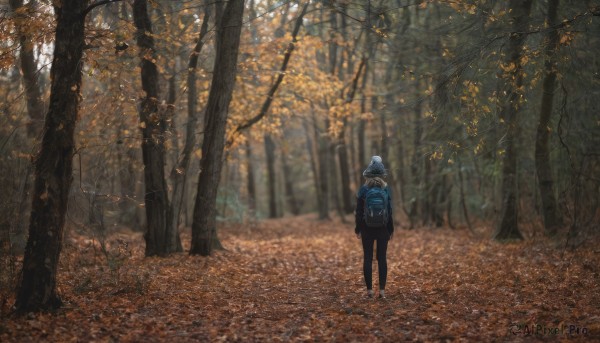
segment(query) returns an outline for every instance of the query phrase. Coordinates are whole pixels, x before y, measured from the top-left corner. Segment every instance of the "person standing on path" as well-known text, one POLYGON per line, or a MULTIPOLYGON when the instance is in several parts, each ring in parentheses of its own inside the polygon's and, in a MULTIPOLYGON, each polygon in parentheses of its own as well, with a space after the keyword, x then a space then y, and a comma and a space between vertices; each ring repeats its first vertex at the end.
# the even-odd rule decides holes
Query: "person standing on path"
POLYGON ((385 298, 385 290, 387 275, 387 248, 388 242, 392 237, 394 230, 390 192, 384 179, 387 175, 384 165, 380 156, 373 156, 370 163, 362 175, 366 178, 365 184, 358 190, 355 214, 355 233, 362 242, 364 256, 363 265, 364 278, 367 288, 367 294, 371 299, 374 295, 372 280, 372 262, 374 251, 374 241, 378 242, 376 251, 377 255, 379 280, 379 298, 385 298))

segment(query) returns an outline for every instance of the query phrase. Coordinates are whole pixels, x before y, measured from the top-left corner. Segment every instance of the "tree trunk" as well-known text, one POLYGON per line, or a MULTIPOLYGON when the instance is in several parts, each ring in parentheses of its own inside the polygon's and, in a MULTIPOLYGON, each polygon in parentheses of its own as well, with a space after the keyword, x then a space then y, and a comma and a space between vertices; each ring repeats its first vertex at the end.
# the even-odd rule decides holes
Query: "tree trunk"
POLYGON ((167 89, 166 107, 164 111, 164 119, 167 125, 165 135, 165 139, 170 138, 170 142, 171 152, 167 151, 168 158, 167 165, 172 169, 177 163, 179 155, 179 141, 177 133, 177 127, 175 117, 175 106, 177 99, 177 73, 174 68, 170 68, 169 74, 171 75, 167 81, 168 88, 167 89))
MULTIPOLYGON (((119 140, 123 143, 118 145, 118 160, 119 170, 118 174, 119 180, 121 201, 119 203, 120 214, 119 219, 120 223, 128 226, 133 227, 137 230, 144 227, 143 216, 138 215, 140 206, 139 205, 137 195, 137 180, 139 176, 138 172, 135 167, 135 163, 138 159, 138 150, 126 143, 127 139, 131 138, 129 133, 125 136, 121 136, 128 127, 128 123, 126 123, 126 117, 122 115, 119 122, 119 140)), ((122 2, 119 7, 119 13, 117 21, 129 18, 127 4, 122 2)), ((118 88, 123 74, 119 70, 115 79, 115 87, 118 88)), ((123 106, 119 103, 119 113, 123 113, 123 106)))
MULTIPOLYGON (((420 155, 420 150, 422 131, 423 132, 421 115, 422 107, 422 100, 418 98, 414 111, 414 125, 413 148, 412 160, 410 166, 412 181, 412 186, 413 190, 412 194, 410 210, 409 209, 410 228, 413 228, 417 221, 422 195, 422 184, 420 172, 424 161, 420 155)), ((420 92, 419 81, 417 81, 417 97, 421 97, 420 92)))
MULTIPOLYGON (((336 211, 341 221, 345 224, 344 212, 340 198, 340 189, 341 183, 338 179, 338 169, 341 169, 337 162, 335 158, 336 154, 336 147, 334 139, 328 136, 329 157, 327 160, 329 164, 329 172, 330 188, 331 186, 330 193, 331 199, 333 202, 336 211)), ((330 121, 327 119, 327 126, 329 126, 330 121)), ((329 128, 327 131, 329 132, 329 128)))
POLYGON ((286 201, 290 211, 295 216, 299 214, 300 210, 297 199, 295 195, 292 174, 292 169, 289 164, 288 158, 290 153, 289 148, 287 142, 283 143, 284 149, 281 154, 281 160, 282 164, 285 194, 286 201))
MULTIPOLYGON (((19 36, 20 50, 19 58, 27 102, 27 110, 30 120, 27 125, 27 133, 30 138, 37 138, 40 134, 42 129, 44 117, 44 105, 42 99, 42 95, 37 76, 38 67, 36 63, 33 49, 34 41, 33 37, 28 37, 27 30, 23 27, 26 23, 27 13, 22 12, 15 15, 15 25, 19 36)), ((23 0, 9 0, 11 10, 14 12, 23 6, 23 0)), ((30 1, 27 5, 31 11, 34 2, 30 1)))
POLYGON ((265 152, 267 167, 267 186, 269 197, 269 218, 277 218, 277 197, 276 184, 275 161, 275 143, 269 134, 264 134, 264 142, 265 152))
MULTIPOLYGON (((350 169, 348 158, 348 148, 346 144, 345 134, 347 123, 347 119, 343 117, 343 123, 340 134, 338 137, 338 145, 336 149, 338 153, 338 160, 340 171, 343 202, 343 213, 348 214, 353 213, 354 209, 352 192, 350 186, 351 186, 350 169)), ((363 58, 360 63, 358 69, 353 77, 351 87, 343 102, 350 104, 354 99, 358 86, 358 82, 366 63, 366 59, 363 58)), ((366 79, 366 75, 363 75, 363 79, 366 79)))
POLYGON ((365 63, 365 77, 363 77, 361 86, 362 94, 361 102, 360 106, 361 108, 361 112, 357 127, 357 144, 358 148, 357 153, 357 163, 354 168, 356 168, 357 181, 357 185, 361 185, 362 181, 362 172, 365 165, 369 162, 366 155, 365 134, 367 123, 364 116, 367 112, 367 97, 365 93, 367 82, 367 75, 369 75, 370 66, 371 62, 367 60, 365 63))
POLYGON ((438 174, 434 183, 432 195, 432 200, 431 207, 432 211, 431 216, 431 220, 435 223, 436 227, 442 227, 444 223, 444 206, 447 200, 446 197, 447 191, 446 180, 446 176, 438 174))
POLYGON ((74 131, 79 109, 82 74, 82 58, 84 43, 84 11, 89 1, 75 0, 63 0, 60 7, 55 7, 57 22, 54 55, 51 70, 51 88, 50 103, 45 122, 41 149, 35 161, 35 176, 29 232, 23 263, 21 280, 17 295, 15 307, 18 313, 33 311, 56 309, 62 304, 56 290, 56 275, 62 244, 63 231, 70 187, 72 182, 72 164, 75 145, 74 138, 74 131))
MULTIPOLYGON (((303 125, 305 130, 306 138, 306 147, 309 154, 309 158, 312 172, 315 189, 316 201, 317 209, 322 208, 322 199, 320 185, 319 172, 317 162, 317 158, 318 153, 316 153, 313 145, 313 141, 310 133, 311 131, 307 120, 303 120, 303 125)), ((310 111, 313 111, 312 107, 310 111)))
POLYGON ((345 214, 353 213, 354 207, 352 204, 353 199, 352 192, 350 188, 350 170, 348 158, 348 149, 345 143, 345 135, 344 133, 346 125, 344 123, 341 134, 338 141, 340 145, 337 146, 338 157, 338 161, 340 169, 341 182, 343 201, 343 209, 345 214))
MULTIPOLYGON (((550 119, 552 114, 555 84, 557 73, 556 69, 557 65, 554 55, 559 45, 559 35, 556 29, 551 29, 548 33, 547 39, 545 67, 545 75, 543 83, 542 99, 540 111, 540 117, 537 131, 535 149, 535 162, 542 205, 542 210, 544 218, 544 225, 546 234, 550 235, 554 235, 559 227, 563 225, 562 218, 558 209, 557 202, 554 193, 553 179, 551 169, 548 144, 550 129, 550 119)), ((547 18, 549 27, 552 28, 558 24, 557 15, 559 0, 548 0, 548 13, 547 18)))
MULTIPOLYGON (((464 187, 463 174, 462 172, 463 168, 460 160, 458 160, 458 172, 459 180, 460 202, 464 218, 470 231, 473 232, 471 221, 470 221, 467 207, 466 202, 466 197, 464 191, 464 187)), ((449 211, 449 215, 450 217, 450 213, 449 211)))
POLYGON ((327 134, 320 134, 316 118, 313 118, 313 124, 315 140, 318 142, 319 182, 321 205, 319 208, 319 220, 329 219, 329 170, 330 166, 329 159, 329 139, 327 134))
MULTIPOLYGON (((357 168, 357 173, 356 171, 358 185, 362 184, 362 172, 364 167, 368 162, 366 155, 365 133, 366 129, 366 120, 362 116, 359 120, 357 128, 357 138, 358 144, 357 155, 357 164, 355 168, 357 168)), ((361 102, 361 116, 366 113, 366 96, 363 95, 361 102)))
POLYGON ((254 175, 254 171, 252 163, 252 150, 249 138, 247 136, 245 149, 246 151, 247 177, 248 206, 251 212, 255 214, 256 208, 256 189, 254 175))
MULTIPOLYGON (((44 104, 42 98, 42 92, 38 78, 38 69, 33 50, 34 44, 34 40, 28 33, 29 31, 24 27, 30 11, 34 11, 35 1, 30 1, 27 5, 27 9, 23 8, 23 0, 9 0, 10 7, 14 14, 15 18, 15 27, 18 33, 20 48, 19 54, 20 68, 24 86, 26 99, 27 111, 29 118, 27 125, 27 136, 31 139, 38 139, 41 134, 44 121, 44 104)), ((26 236, 26 225, 27 213, 30 209, 28 203, 31 195, 33 166, 29 163, 23 175, 24 183, 20 206, 17 207, 17 213, 14 244, 17 251, 22 253, 25 244, 26 236)))
POLYGON ((423 167, 422 182, 421 180, 422 187, 420 192, 421 212, 421 224, 428 226, 430 223, 430 219, 432 216, 432 205, 431 198, 433 191, 432 183, 431 181, 433 172, 432 171, 432 162, 429 156, 423 157, 423 161, 422 165, 423 167))
POLYGON ((137 29, 136 38, 140 51, 142 88, 145 93, 139 108, 140 124, 142 131, 142 149, 144 168, 145 196, 145 207, 147 223, 147 229, 144 236, 146 243, 145 256, 163 256, 177 251, 177 242, 172 232, 175 228, 169 226, 169 203, 164 169, 165 165, 165 145, 166 121, 164 117, 164 113, 160 113, 158 107, 158 71, 154 61, 155 52, 150 19, 147 10, 147 0, 135 0, 133 6, 133 14, 135 25, 137 29))
POLYGON ((216 200, 222 165, 225 144, 224 140, 227 121, 228 109, 230 103, 235 82, 236 70, 244 6, 244 0, 232 0, 227 3, 218 26, 218 32, 216 53, 212 83, 207 104, 204 135, 202 147, 201 169, 199 177, 197 194, 194 208, 190 254, 210 255, 213 247, 213 240, 216 235, 216 200))
MULTIPOLYGON (((183 201, 183 193, 181 189, 185 180, 185 176, 183 176, 183 181, 179 184, 178 195, 176 192, 175 182, 172 183, 173 193, 172 200, 176 194, 181 201, 176 208, 174 206, 175 200, 168 204, 167 219, 167 245, 175 245, 173 252, 183 252, 183 249, 179 232, 179 223, 181 204, 183 201)), ((168 135, 165 128, 165 139, 167 135, 171 137, 172 145, 175 151, 171 154, 172 158, 171 163, 172 167, 172 171, 176 169, 178 160, 177 151, 179 146, 177 136, 174 117, 175 113, 176 91, 176 83, 175 74, 174 71, 168 81, 168 88, 167 109, 165 115, 165 120, 170 124, 168 125, 171 131, 168 135)))
POLYGON ((120 214, 119 217, 119 222, 128 226, 133 226, 138 224, 136 213, 138 205, 136 199, 135 185, 136 181, 136 171, 134 167, 136 159, 136 150, 126 144, 119 144, 117 157, 120 168, 118 173, 119 181, 120 195, 121 199, 119 203, 120 214))
POLYGON ((499 94, 500 118, 504 123, 506 131, 505 135, 502 174, 502 201, 501 218, 498 229, 494 238, 498 240, 515 239, 523 239, 518 227, 517 153, 516 142, 518 135, 517 115, 519 110, 521 94, 518 89, 523 85, 523 69, 521 63, 522 50, 526 37, 525 33, 528 23, 532 0, 511 0, 510 5, 512 20, 512 32, 509 39, 506 58, 503 64, 507 70, 500 78, 503 83, 502 90, 499 94))
MULTIPOLYGON (((345 214, 353 213, 354 209, 353 202, 353 197, 351 187, 351 170, 348 152, 350 148, 346 143, 347 118, 343 118, 340 134, 337 138, 338 146, 336 147, 339 167, 340 171, 340 177, 342 193, 342 198, 343 210, 345 214)), ((354 73, 354 66, 352 54, 348 53, 348 59, 347 66, 344 70, 344 57, 349 47, 344 47, 340 54, 338 77, 343 82, 346 73, 353 78, 353 82, 351 88, 344 101, 350 104, 354 99, 358 86, 358 80, 365 64, 365 59, 363 59, 355 76, 354 73)), ((342 14, 340 18, 341 25, 340 29, 343 41, 348 41, 347 24, 346 17, 342 14)), ((347 4, 341 4, 341 9, 343 14, 347 9, 347 4)))

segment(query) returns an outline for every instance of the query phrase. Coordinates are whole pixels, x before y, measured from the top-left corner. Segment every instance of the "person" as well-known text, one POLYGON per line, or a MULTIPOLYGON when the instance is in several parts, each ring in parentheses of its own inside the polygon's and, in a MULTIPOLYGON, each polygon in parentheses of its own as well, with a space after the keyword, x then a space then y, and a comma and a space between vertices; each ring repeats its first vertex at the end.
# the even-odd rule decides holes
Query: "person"
POLYGON ((372 262, 374 250, 374 241, 378 242, 376 251, 377 255, 379 280, 379 298, 385 298, 385 290, 387 275, 387 251, 388 241, 392 238, 394 231, 394 226, 392 212, 392 204, 390 192, 384 179, 387 175, 384 165, 380 156, 373 156, 370 163, 363 173, 366 180, 359 190, 357 196, 355 215, 355 233, 359 239, 362 239, 362 244, 364 256, 363 263, 363 268, 364 278, 367 289, 367 296, 371 298, 374 297, 372 277, 372 262), (384 190, 387 197, 387 217, 384 223, 379 226, 368 226, 365 217, 365 201, 368 190, 376 187, 384 190))

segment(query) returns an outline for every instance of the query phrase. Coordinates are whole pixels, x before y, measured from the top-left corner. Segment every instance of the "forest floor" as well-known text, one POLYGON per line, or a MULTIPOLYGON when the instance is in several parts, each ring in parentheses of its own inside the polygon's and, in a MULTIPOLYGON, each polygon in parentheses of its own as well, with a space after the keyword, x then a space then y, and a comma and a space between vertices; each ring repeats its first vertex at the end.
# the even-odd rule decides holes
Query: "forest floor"
MULTIPOLYGON (((22 317, 3 316, 0 323, 0 342, 97 342, 288 341, 385 342, 410 340, 427 341, 514 341, 551 340, 600 341, 600 253, 597 242, 585 242, 574 251, 564 248, 564 243, 541 238, 510 244, 495 243, 483 234, 476 238, 466 230, 434 229, 398 230, 388 248, 388 271, 387 299, 367 298, 362 273, 362 249, 351 225, 334 220, 329 222, 317 221, 312 215, 259 222, 251 225, 224 225, 219 234, 225 249, 207 258, 178 254, 165 258, 143 258, 143 236, 138 233, 113 233, 103 241, 73 232, 68 234, 61 258, 58 286, 65 305, 55 313, 29 314, 22 317)), ((181 239, 189 245, 189 231, 181 239)), ((377 282, 377 268, 373 268, 376 288, 377 282)))

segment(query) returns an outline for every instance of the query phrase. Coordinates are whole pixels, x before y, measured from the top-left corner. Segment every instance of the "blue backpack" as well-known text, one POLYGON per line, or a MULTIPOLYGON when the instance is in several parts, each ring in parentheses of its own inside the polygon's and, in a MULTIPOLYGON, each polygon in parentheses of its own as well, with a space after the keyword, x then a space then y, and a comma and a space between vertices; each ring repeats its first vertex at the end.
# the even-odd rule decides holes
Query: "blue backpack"
POLYGON ((388 196, 387 189, 383 189, 379 187, 373 187, 367 190, 365 195, 364 218, 366 225, 373 228, 382 227, 386 226, 388 219, 388 196))

